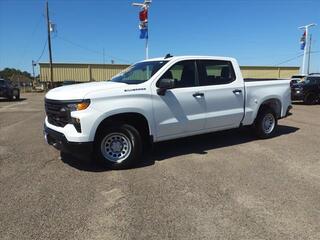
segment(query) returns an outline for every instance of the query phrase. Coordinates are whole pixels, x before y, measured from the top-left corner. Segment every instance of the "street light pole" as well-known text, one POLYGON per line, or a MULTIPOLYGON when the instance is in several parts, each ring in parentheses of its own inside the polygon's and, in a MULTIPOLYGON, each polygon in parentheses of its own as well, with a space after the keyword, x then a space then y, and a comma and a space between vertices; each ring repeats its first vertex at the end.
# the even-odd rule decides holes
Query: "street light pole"
POLYGON ((311 73, 310 72, 310 66, 311 54, 311 50, 312 38, 312 34, 310 34, 309 42, 308 55, 308 61, 307 70, 307 74, 311 73))
MULTIPOLYGON (((299 27, 299 29, 304 29, 305 31, 305 44, 304 48, 303 61, 301 70, 301 74, 305 74, 306 67, 305 66, 307 56, 307 51, 309 47, 309 40, 308 36, 309 32, 309 28, 313 26, 316 26, 316 24, 312 23, 314 24, 310 24, 303 26, 299 27)), ((309 52, 308 52, 309 55, 311 53, 309 52)))
POLYGON ((148 38, 146 38, 145 47, 145 51, 146 59, 150 58, 149 57, 148 43, 148 38))

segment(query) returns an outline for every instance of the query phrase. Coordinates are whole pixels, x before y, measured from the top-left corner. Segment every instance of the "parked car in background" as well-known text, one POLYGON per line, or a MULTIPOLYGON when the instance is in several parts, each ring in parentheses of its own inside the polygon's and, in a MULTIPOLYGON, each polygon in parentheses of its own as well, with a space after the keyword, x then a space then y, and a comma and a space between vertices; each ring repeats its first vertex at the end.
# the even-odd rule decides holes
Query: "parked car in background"
POLYGON ((305 79, 307 75, 305 74, 296 74, 298 75, 294 75, 290 78, 293 79, 300 79, 301 81, 305 80, 305 79))
POLYGON ((291 90, 292 100, 302 100, 306 104, 315 104, 320 101, 320 74, 311 74, 313 75, 308 75, 305 80, 292 85, 291 90))
POLYGON ((12 82, 8 80, 2 79, 0 79, 0 97, 6 98, 10 100, 16 99, 15 100, 21 99, 20 98, 20 89, 14 86, 12 82))
POLYGON ((77 82, 73 80, 67 80, 63 81, 62 85, 64 86, 69 85, 76 84, 77 82))

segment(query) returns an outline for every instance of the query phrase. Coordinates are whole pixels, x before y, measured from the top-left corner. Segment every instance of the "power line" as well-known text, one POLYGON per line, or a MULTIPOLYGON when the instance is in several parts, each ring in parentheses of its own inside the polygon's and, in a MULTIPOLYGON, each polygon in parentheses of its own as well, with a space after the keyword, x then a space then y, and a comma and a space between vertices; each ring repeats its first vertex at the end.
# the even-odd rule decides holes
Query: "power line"
MULTIPOLYGON (((304 55, 302 54, 300 54, 294 57, 283 61, 273 66, 278 66, 288 62, 292 61, 301 57, 302 56, 304 55)), ((320 53, 320 51, 311 51, 310 54, 316 54, 320 53)))
MULTIPOLYGON (((25 57, 26 54, 30 47, 31 39, 32 38, 28 39, 25 43, 23 50, 21 54, 20 60, 18 64, 18 66, 21 66, 21 63, 24 61, 25 57)), ((42 14, 40 17, 34 26, 34 27, 31 33, 31 36, 34 36, 38 29, 40 25, 41 21, 43 18, 42 14)))
POLYGON ((102 52, 91 49, 85 46, 79 44, 67 39, 60 37, 62 36, 57 35, 57 38, 70 44, 77 47, 90 52, 101 56, 101 55, 105 56, 103 55, 110 57, 110 58, 118 60, 123 62, 130 63, 130 61, 125 59, 120 58, 107 54, 106 54, 102 52))
POLYGON ((67 39, 63 38, 62 37, 58 35, 57 38, 62 40, 72 45, 87 51, 97 54, 101 55, 101 53, 97 51, 90 49, 84 46, 78 44, 67 39))
POLYGON ((42 57, 45 51, 48 41, 46 40, 42 51, 41 54, 35 62, 37 65, 38 63, 42 57))
POLYGON ((275 65, 276 66, 278 66, 291 61, 299 58, 304 55, 302 54, 300 54, 294 57, 281 62, 275 65))

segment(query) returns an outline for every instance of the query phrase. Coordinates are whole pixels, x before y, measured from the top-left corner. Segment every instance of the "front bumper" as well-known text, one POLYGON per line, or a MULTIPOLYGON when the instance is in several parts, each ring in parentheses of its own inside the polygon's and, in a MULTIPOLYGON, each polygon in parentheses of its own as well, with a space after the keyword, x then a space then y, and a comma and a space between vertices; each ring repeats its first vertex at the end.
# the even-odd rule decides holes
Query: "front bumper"
POLYGON ((61 151, 70 153, 77 156, 82 157, 90 157, 92 153, 93 149, 93 142, 71 142, 67 140, 64 134, 51 129, 46 126, 44 126, 44 135, 47 143, 52 146, 61 151))
POLYGON ((303 100, 304 95, 303 94, 302 90, 292 90, 291 95, 291 99, 294 100, 303 100))

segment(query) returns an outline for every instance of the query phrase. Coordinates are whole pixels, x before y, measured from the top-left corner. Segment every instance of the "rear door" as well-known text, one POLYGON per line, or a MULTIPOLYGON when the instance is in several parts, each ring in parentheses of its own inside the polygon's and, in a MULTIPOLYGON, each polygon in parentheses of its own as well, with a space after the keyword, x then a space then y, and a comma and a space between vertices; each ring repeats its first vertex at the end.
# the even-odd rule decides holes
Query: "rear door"
POLYGON ((199 75, 199 82, 200 86, 203 86, 202 91, 203 92, 206 106, 206 119, 205 128, 214 130, 217 129, 225 129, 239 126, 240 123, 244 115, 244 84, 242 78, 237 78, 231 61, 213 60, 197 60, 199 75))
POLYGON ((167 90, 164 96, 158 95, 155 91, 153 94, 153 106, 158 139, 168 139, 172 136, 187 135, 192 132, 204 130, 205 119, 206 115, 205 102, 202 94, 197 92, 196 88, 198 81, 196 66, 196 61, 192 60, 185 60, 176 63, 160 77, 158 81, 163 78, 175 79, 175 88, 167 90))

